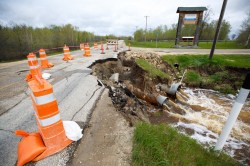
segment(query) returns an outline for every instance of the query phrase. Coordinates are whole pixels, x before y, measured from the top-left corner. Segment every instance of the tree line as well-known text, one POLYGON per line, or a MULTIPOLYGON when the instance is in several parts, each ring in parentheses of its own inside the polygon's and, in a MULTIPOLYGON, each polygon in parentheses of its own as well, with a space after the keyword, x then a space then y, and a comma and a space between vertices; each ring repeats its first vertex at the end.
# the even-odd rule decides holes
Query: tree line
MULTIPOLYGON (((95 36, 94 33, 89 32, 85 31, 80 31, 78 27, 75 27, 70 24, 61 26, 53 25, 48 27, 40 28, 34 28, 30 26, 24 25, 18 25, 6 26, 0 25, 0 46, 1 52, 0 57, 0 61, 10 60, 23 59, 26 57, 29 52, 34 52, 42 48, 50 48, 63 47, 65 43, 70 46, 75 46, 82 42, 92 42, 96 40, 100 40, 106 37, 100 36, 95 36)), ((58 49, 53 51, 62 51, 62 48, 58 49)))
MULTIPOLYGON (((154 29, 150 29, 146 31, 145 29, 139 29, 134 32, 134 40, 139 41, 145 41, 145 38, 147 41, 158 40, 175 40, 176 36, 177 24, 171 24, 173 25, 169 27, 165 25, 163 25, 159 26, 154 29)), ((236 41, 238 43, 237 44, 245 46, 245 48, 250 48, 250 11, 248 11, 245 18, 242 23, 238 34, 232 34, 231 39, 236 41)), ((205 13, 201 27, 200 33, 199 40, 213 40, 218 21, 216 20, 212 20, 211 22, 210 13, 213 11, 210 9, 205 13)), ((225 20, 223 20, 220 31, 219 35, 218 40, 227 40, 229 39, 229 35, 231 28, 231 26, 229 22, 225 20)), ((195 30, 195 25, 184 25, 182 29, 181 35, 184 36, 194 36, 195 30)))
MULTIPOLYGON (((134 32, 134 39, 137 41, 145 41, 145 35, 146 37, 146 41, 157 40, 175 40, 176 36, 177 24, 171 24, 173 25, 169 27, 166 25, 161 25, 157 27, 154 29, 145 30, 143 29, 139 29, 134 32)), ((213 40, 216 28, 217 23, 218 22, 214 20, 209 23, 207 22, 203 22, 201 27, 200 34, 200 40, 213 40)), ((218 40, 226 40, 230 39, 228 35, 231 29, 231 26, 229 22, 225 20, 223 20, 218 40)), ((196 25, 184 25, 181 32, 181 36, 194 36, 196 25)))

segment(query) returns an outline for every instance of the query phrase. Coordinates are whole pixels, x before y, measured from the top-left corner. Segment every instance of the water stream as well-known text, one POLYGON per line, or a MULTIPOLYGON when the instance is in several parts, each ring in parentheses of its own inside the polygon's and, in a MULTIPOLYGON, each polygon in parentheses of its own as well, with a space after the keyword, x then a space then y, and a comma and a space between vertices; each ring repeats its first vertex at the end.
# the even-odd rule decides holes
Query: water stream
MULTIPOLYGON (((195 139, 199 142, 207 147, 214 147, 220 133, 224 125, 231 110, 233 104, 236 97, 232 95, 224 95, 218 92, 212 90, 198 89, 185 89, 184 91, 188 94, 189 98, 187 101, 188 105, 181 104, 177 104, 186 111, 186 115, 182 115, 174 113, 170 113, 171 115, 180 119, 176 126, 186 132, 192 130, 191 137, 195 139)), ((246 103, 245 103, 237 120, 231 132, 230 138, 228 140, 223 150, 228 154, 236 159, 245 165, 250 165, 250 102, 249 97, 246 103)))

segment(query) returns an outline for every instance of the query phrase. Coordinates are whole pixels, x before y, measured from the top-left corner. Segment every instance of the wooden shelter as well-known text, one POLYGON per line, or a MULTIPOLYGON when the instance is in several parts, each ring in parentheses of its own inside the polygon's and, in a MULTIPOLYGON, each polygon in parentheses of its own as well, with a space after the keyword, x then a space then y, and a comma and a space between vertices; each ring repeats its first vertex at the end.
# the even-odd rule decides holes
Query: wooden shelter
POLYGON ((182 26, 186 24, 196 24, 196 27, 195 34, 193 37, 193 47, 197 47, 198 43, 201 26, 202 21, 203 17, 203 12, 208 9, 205 7, 178 7, 177 12, 178 14, 179 12, 179 16, 177 30, 175 43, 175 47, 179 48, 180 47, 179 44, 181 38, 181 34, 182 26))

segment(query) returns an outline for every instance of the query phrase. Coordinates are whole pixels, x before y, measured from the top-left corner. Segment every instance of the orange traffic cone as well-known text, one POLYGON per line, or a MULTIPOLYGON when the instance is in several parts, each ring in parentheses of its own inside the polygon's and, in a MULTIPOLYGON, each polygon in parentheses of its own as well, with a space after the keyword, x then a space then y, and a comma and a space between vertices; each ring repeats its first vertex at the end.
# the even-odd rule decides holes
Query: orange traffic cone
POLYGON ((101 54, 105 54, 102 42, 101 45, 101 50, 102 50, 101 54))
POLYGON ((28 64, 30 68, 30 72, 26 77, 26 81, 30 81, 35 78, 36 74, 37 75, 40 77, 42 76, 40 68, 41 68, 39 64, 38 65, 38 61, 35 54, 33 53, 29 53, 28 57, 27 55, 28 60, 28 64))
POLYGON ((41 67, 44 68, 49 68, 55 66, 53 64, 48 62, 45 51, 44 49, 40 49, 39 52, 41 63, 41 67))
POLYGON ((70 54, 70 52, 69 47, 65 45, 63 49, 64 53, 64 58, 63 59, 64 61, 73 60, 73 58, 70 54))
POLYGON ((90 48, 88 43, 87 43, 84 48, 85 54, 84 52, 83 56, 91 56, 90 48))
POLYGON ((103 44, 101 40, 101 46, 100 50, 104 49, 103 48, 103 44))
POLYGON ((63 124, 60 115, 56 99, 53 94, 53 89, 52 85, 41 77, 42 76, 35 75, 34 79, 27 83, 32 92, 31 97, 33 105, 35 111, 35 115, 39 131, 39 133, 37 132, 29 134, 23 131, 16 131, 16 134, 25 137, 18 143, 18 166, 24 165, 26 163, 30 161, 37 161, 56 153, 68 146, 72 141, 67 138, 65 132, 63 124))
POLYGON ((94 49, 97 50, 98 50, 98 46, 97 42, 94 42, 94 49))
POLYGON ((84 43, 80 43, 80 49, 83 50, 84 50, 85 43, 84 45, 84 43))

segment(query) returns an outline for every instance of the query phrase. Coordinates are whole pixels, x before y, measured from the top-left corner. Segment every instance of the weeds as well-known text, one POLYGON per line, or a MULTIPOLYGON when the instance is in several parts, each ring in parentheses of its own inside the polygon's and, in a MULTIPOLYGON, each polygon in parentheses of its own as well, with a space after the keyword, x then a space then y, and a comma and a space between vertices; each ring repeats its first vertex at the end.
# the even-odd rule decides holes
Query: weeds
POLYGON ((202 79, 201 78, 200 74, 195 71, 188 71, 186 74, 185 82, 186 81, 187 81, 189 85, 194 86, 199 86, 201 82, 202 79))
MULTIPOLYGON (((149 42, 142 42, 132 41, 126 41, 127 46, 128 44, 128 42, 130 42, 133 47, 151 48, 173 48, 175 45, 175 41, 171 40, 173 41, 161 41, 156 43, 155 41, 149 42)), ((234 41, 219 41, 218 43, 217 41, 216 48, 219 49, 243 49, 246 47, 243 45, 239 45, 234 41)), ((212 42, 199 42, 199 46, 198 47, 202 49, 211 49, 212 45, 212 42)), ((179 44, 184 45, 188 44, 188 43, 181 42, 181 43, 179 44)), ((193 44, 190 42, 189 44, 193 44)))
POLYGON ((168 55, 161 58, 172 66, 176 63, 180 64, 179 65, 181 70, 188 68, 189 70, 186 75, 184 80, 189 86, 193 86, 203 88, 211 88, 215 90, 219 91, 223 93, 228 93, 235 94, 237 90, 241 87, 243 81, 246 73, 250 71, 250 55, 215 55, 213 59, 209 61, 208 55, 168 55), (245 70, 247 72, 241 72, 245 70))
POLYGON ((169 79, 170 77, 169 75, 163 72, 155 67, 150 63, 147 61, 143 59, 137 59, 136 62, 137 65, 139 66, 144 70, 148 72, 151 77, 153 77, 153 78, 158 76, 162 78, 166 78, 169 79))
POLYGON ((217 156, 214 151, 205 149, 193 139, 177 132, 174 128, 163 124, 159 125, 153 125, 145 123, 138 123, 136 127, 133 140, 132 165, 137 166, 141 166, 145 165, 149 166, 162 165, 162 166, 169 165, 207 165, 220 166, 228 165, 226 166, 235 165, 240 165, 230 157, 224 154, 217 156))
POLYGON ((204 65, 208 65, 211 67, 218 67, 222 66, 244 68, 250 68, 250 55, 215 55, 212 60, 209 60, 208 55, 174 55, 176 56, 171 55, 167 55, 162 57, 163 60, 171 64, 178 63, 179 63, 180 67, 184 68, 189 67, 200 67, 204 65))

